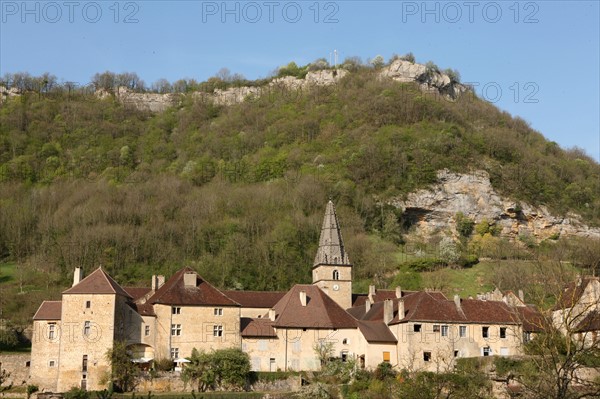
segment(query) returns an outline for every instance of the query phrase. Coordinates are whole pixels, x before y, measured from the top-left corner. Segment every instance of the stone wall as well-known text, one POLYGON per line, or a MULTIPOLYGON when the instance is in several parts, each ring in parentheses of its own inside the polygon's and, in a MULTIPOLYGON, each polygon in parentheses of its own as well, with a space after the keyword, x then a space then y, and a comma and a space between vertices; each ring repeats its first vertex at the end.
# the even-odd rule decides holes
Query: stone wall
POLYGON ((0 361, 1 369, 5 370, 11 374, 8 379, 7 384, 11 384, 14 386, 28 385, 30 376, 30 363, 31 357, 30 353, 0 353, 0 361))

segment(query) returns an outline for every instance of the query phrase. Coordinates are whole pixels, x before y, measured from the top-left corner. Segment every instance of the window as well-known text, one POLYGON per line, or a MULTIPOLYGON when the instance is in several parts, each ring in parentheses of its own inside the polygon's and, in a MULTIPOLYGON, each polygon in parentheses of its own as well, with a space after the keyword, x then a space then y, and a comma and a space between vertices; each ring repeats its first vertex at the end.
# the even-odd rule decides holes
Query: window
POLYGON ((446 337, 448 336, 448 326, 446 325, 442 325, 441 328, 441 336, 446 337))
POLYGON ((87 372, 88 366, 88 357, 87 355, 83 355, 82 362, 82 372, 87 372))
POLYGON ((388 362, 389 364, 390 360, 390 352, 388 351, 384 351, 383 354, 383 360, 384 362, 388 362))
POLYGON ((150 334, 150 326, 148 325, 146 325, 144 330, 144 334, 145 336, 149 336, 150 334))
POLYGON ((214 325, 213 328, 213 336, 216 337, 222 337, 223 333, 223 329, 222 325, 214 325))
POLYGON ((483 349, 482 347, 482 352, 483 356, 491 356, 492 352, 491 348, 489 347, 484 347, 483 349))
POLYGON ((90 321, 85 321, 84 324, 84 331, 83 331, 85 336, 88 336, 90 333, 90 321))
POLYGON ((524 343, 530 342, 531 340, 531 332, 524 332, 523 335, 523 339, 524 343))
POLYGON ((172 314, 180 314, 181 312, 181 307, 172 307, 172 314))
POLYGON ((55 367, 56 365, 56 364, 55 360, 50 360, 48 364, 50 368, 51 367, 55 367))
POLYGON ((489 338, 489 327, 485 326, 487 327, 482 327, 482 337, 485 338, 489 338))
POLYGON ((333 280, 339 280, 339 272, 338 270, 334 270, 333 273, 333 280))
POLYGON ((413 331, 416 332, 420 332, 421 330, 421 324, 414 324, 413 327, 413 331))
POLYGON ((431 352, 427 351, 425 352, 423 352, 423 359, 426 363, 427 362, 431 361, 431 352))
POLYGON ((440 325, 433 325, 433 332, 439 332, 440 330, 440 325))
POLYGON ((347 352, 346 350, 341 352, 341 358, 342 362, 347 362, 348 358, 348 350, 347 352))
POLYGON ((171 327, 171 335, 174 336, 180 336, 181 334, 181 324, 172 324, 171 327))
POLYGON ((500 327, 500 338, 505 339, 506 337, 507 328, 505 327, 500 327))
POLYGON ((91 307, 91 301, 87 300, 89 301, 86 301, 85 305, 86 309, 90 309, 91 307))
POLYGON ((56 332, 55 327, 56 329, 56 324, 54 323, 50 323, 48 326, 48 339, 51 340, 55 339, 55 334, 56 332))
POLYGON ((342 341, 342 344, 347 345, 349 342, 350 341, 346 338, 345 337, 342 341))
POLYGON ((467 335, 467 327, 465 326, 459 326, 459 336, 462 337, 466 337, 467 335))
POLYGON ((179 358, 179 348, 171 348, 171 358, 174 359, 179 358))
POLYGON ((214 315, 217 316, 222 316, 223 314, 223 309, 221 308, 214 308, 214 315))
POLYGON ((455 359, 457 357, 459 357, 459 351, 458 350, 454 350, 454 355, 455 359))

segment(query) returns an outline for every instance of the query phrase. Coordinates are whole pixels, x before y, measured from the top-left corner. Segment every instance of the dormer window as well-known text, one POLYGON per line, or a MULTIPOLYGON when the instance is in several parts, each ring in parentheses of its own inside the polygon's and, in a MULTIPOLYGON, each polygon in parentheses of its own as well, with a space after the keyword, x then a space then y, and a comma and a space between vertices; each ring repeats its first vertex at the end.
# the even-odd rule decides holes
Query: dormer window
POLYGON ((339 272, 338 270, 334 270, 333 273, 333 280, 339 280, 339 272))

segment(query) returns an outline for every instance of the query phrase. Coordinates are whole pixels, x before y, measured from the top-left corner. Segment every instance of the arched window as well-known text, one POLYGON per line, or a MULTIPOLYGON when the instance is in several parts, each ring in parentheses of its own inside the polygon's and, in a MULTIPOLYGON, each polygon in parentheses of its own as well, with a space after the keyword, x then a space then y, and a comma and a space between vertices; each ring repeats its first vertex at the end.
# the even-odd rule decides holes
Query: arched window
POLYGON ((333 273, 333 280, 339 280, 339 272, 338 270, 334 270, 333 273))

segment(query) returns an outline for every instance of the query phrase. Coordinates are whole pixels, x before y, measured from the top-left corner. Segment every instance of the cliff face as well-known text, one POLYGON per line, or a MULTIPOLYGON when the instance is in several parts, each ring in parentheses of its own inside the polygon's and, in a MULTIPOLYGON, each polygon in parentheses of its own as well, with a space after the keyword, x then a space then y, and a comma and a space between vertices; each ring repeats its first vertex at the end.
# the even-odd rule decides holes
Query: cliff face
POLYGON ((438 183, 429 188, 409 194, 406 200, 397 199, 392 201, 393 205, 403 210, 405 218, 416 227, 417 234, 427 237, 440 232, 449 231, 456 235, 455 216, 459 211, 477 223, 485 219, 501 229, 501 235, 513 239, 525 235, 532 237, 539 241, 558 236, 575 236, 600 238, 600 229, 589 227, 582 223, 578 215, 570 214, 565 217, 554 216, 544 206, 534 207, 525 203, 518 204, 514 201, 501 197, 492 186, 486 171, 477 171, 471 174, 459 174, 443 170, 438 172, 438 183))
MULTIPOLYGON (((334 70, 322 70, 309 72, 304 79, 288 76, 274 79, 268 84, 260 87, 246 86, 229 88, 225 90, 216 89, 213 93, 194 92, 193 96, 198 100, 208 100, 220 105, 231 105, 243 102, 248 99, 269 95, 279 90, 301 90, 316 86, 328 86, 336 83, 350 72, 341 68, 334 70)), ((416 82, 423 91, 438 93, 450 100, 457 99, 460 95, 468 90, 465 86, 452 81, 448 75, 435 71, 429 71, 425 65, 413 63, 401 60, 397 60, 381 70, 380 77, 402 82, 416 82)), ((154 112, 161 112, 171 106, 177 105, 180 100, 180 94, 137 93, 120 86, 116 93, 118 100, 127 105, 133 106, 139 109, 154 112)), ((107 92, 97 92, 97 96, 103 98, 107 92)))

